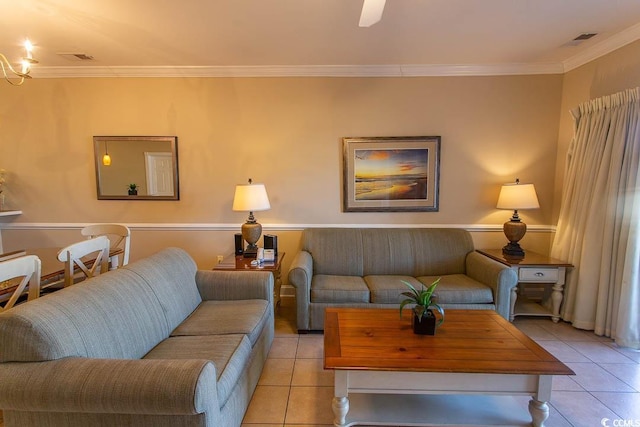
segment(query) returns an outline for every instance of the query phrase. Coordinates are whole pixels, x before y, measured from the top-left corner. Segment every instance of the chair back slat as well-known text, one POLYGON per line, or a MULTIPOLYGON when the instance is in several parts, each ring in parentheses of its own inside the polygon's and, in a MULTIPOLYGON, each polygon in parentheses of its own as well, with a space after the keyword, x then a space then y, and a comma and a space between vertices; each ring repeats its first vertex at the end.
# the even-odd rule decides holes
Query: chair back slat
POLYGON ((113 256, 110 261, 110 268, 114 269, 121 265, 122 266, 127 265, 129 261, 131 231, 126 225, 118 224, 105 224, 95 224, 84 227, 81 231, 81 234, 91 239, 100 236, 107 236, 111 242, 111 248, 123 248, 122 258, 122 262, 120 263, 117 255, 113 256))
POLYGON ((108 271, 110 240, 105 236, 99 236, 92 239, 86 240, 72 244, 62 249, 58 253, 58 260, 65 263, 65 269, 64 286, 67 287, 73 284, 77 281, 93 277, 108 271), (90 262, 83 258, 92 256, 90 262), (81 274, 77 278, 78 269, 81 274))
POLYGON ((39 297, 40 293, 41 261, 36 255, 30 255, 14 258, 0 262, 0 283, 5 283, 13 285, 14 282, 19 282, 8 298, 6 293, 1 299, 7 302, 2 307, 0 304, 0 312, 12 308, 25 291, 28 291, 28 295, 27 300, 30 301, 39 297))

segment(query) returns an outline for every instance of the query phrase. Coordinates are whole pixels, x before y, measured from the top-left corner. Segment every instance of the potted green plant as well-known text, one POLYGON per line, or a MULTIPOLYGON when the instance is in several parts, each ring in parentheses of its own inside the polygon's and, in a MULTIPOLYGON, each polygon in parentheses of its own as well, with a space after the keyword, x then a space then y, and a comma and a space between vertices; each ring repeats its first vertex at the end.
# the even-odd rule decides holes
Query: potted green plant
POLYGON ((440 325, 444 320, 444 311, 442 307, 434 302, 434 291, 441 278, 439 278, 426 287, 422 282, 420 292, 409 283, 403 280, 401 282, 411 290, 400 294, 408 298, 402 301, 399 309, 401 318, 403 308, 408 304, 415 304, 412 310, 413 314, 412 320, 413 332, 417 334, 428 335, 434 335, 436 327, 440 325), (438 320, 436 317, 436 312, 441 316, 438 320))
POLYGON ((138 193, 138 188, 137 184, 133 183, 130 183, 128 186, 128 195, 137 195, 138 193))

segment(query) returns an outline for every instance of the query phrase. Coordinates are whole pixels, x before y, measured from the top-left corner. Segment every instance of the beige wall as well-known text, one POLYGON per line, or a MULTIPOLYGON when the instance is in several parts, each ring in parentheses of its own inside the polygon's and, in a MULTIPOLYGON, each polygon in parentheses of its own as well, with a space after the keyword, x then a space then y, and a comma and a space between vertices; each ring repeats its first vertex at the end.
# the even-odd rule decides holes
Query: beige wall
POLYGON ((35 79, 18 88, 0 84, 0 166, 9 171, 8 202, 24 214, 3 220, 4 250, 33 246, 61 246, 77 239, 79 225, 96 222, 120 222, 134 225, 132 260, 168 245, 184 246, 204 268, 214 262, 216 255, 232 251, 233 235, 247 214, 231 211, 234 186, 250 177, 266 184, 273 209, 255 214, 268 231, 281 237, 280 242, 292 256, 299 243, 300 229, 306 225, 336 224, 470 226, 479 247, 499 247, 505 243, 500 229, 511 213, 494 209, 500 184, 518 178, 536 185, 542 209, 521 212, 531 230, 521 244, 542 251, 548 250, 553 211, 558 128, 563 92, 561 75, 529 76, 385 78, 125 78, 35 79), (342 136, 402 136, 407 135, 441 135, 440 212, 390 213, 341 213, 342 162, 342 136), (93 135, 178 135, 181 201, 98 201, 96 197, 92 139, 93 135))

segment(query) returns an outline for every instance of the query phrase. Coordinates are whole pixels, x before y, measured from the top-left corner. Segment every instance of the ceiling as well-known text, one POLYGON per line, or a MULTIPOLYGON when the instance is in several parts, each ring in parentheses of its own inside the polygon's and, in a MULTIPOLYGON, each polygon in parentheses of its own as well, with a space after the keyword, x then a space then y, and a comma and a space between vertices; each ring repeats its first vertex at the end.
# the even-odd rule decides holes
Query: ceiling
POLYGON ((381 21, 367 29, 358 26, 363 0, 24 0, 16 1, 2 0, 0 4, 0 51, 13 61, 24 55, 19 44, 27 37, 35 44, 34 56, 40 63, 32 70, 33 77, 128 76, 311 75, 440 75, 475 74, 562 73, 640 38, 640 0, 388 0, 381 21), (592 31, 599 35, 581 43, 571 43, 576 36, 592 31), (84 54, 94 57, 89 61, 81 61, 60 54, 84 54))

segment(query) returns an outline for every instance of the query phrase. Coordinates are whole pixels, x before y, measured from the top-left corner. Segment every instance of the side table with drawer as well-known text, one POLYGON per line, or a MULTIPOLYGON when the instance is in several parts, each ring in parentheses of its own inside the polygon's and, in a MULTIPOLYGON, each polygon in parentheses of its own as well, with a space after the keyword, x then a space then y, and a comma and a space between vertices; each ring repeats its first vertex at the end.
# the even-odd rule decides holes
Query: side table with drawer
POLYGON ((510 322, 518 315, 539 316, 551 316, 553 322, 558 322, 560 318, 560 308, 562 301, 567 269, 574 267, 569 263, 530 251, 526 251, 524 258, 520 259, 503 256, 502 249, 483 249, 476 251, 484 255, 508 266, 515 271, 518 277, 518 285, 512 289, 511 295, 510 322), (526 288, 535 286, 551 287, 550 294, 544 290, 539 301, 532 299, 527 296, 526 288))

